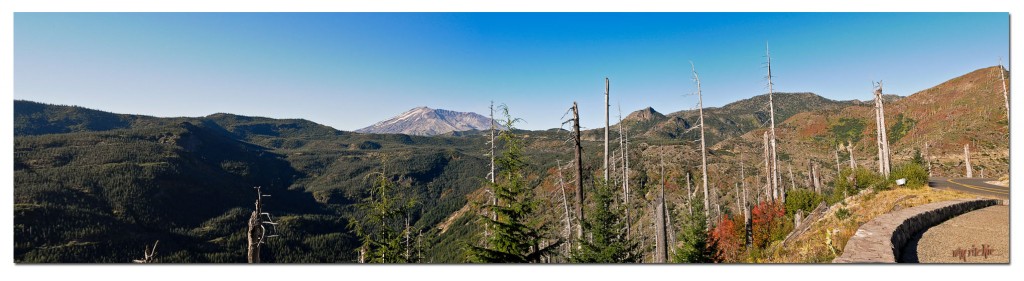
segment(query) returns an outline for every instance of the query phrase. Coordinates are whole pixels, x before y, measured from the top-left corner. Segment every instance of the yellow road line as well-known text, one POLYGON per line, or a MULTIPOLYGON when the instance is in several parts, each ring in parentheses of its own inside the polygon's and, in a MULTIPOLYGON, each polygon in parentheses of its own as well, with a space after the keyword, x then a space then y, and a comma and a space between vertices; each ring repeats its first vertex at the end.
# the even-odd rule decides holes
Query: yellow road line
POLYGON ((989 188, 971 185, 958 182, 955 181, 951 179, 947 179, 948 182, 962 186, 971 189, 988 192, 993 193, 1009 195, 1009 194, 1008 190, 1000 190, 992 188, 989 188))

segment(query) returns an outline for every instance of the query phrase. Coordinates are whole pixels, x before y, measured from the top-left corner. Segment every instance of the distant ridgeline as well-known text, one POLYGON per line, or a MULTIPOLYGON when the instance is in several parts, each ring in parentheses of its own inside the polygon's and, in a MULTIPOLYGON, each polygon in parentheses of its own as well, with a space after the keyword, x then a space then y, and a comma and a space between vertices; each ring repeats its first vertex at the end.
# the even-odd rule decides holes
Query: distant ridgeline
MULTIPOLYGON (((73 106, 52 105, 16 100, 14 104, 14 250, 16 263, 124 263, 141 258, 146 247, 160 240, 154 262, 241 263, 246 261, 246 226, 256 194, 252 187, 262 186, 264 211, 274 214, 278 233, 262 249, 262 262, 288 263, 357 262, 361 243, 350 221, 362 221, 366 214, 354 205, 370 196, 370 173, 379 171, 386 158, 386 177, 403 187, 416 202, 409 212, 410 239, 421 262, 465 262, 464 245, 481 242, 480 204, 485 200, 490 148, 487 122, 473 116, 472 126, 434 136, 345 132, 302 119, 277 119, 221 114, 191 118, 166 118, 110 113, 73 106)), ((971 144, 972 164, 990 177, 1008 173, 1008 134, 999 78, 994 67, 981 69, 904 98, 890 97, 885 104, 894 161, 907 161, 928 142, 936 175, 960 176, 964 143, 971 144)), ((834 151, 842 147, 841 159, 846 160, 845 143, 853 143, 860 166, 875 166, 873 104, 856 101, 834 101, 809 93, 776 93, 775 100, 780 161, 792 165, 798 184, 804 184, 810 160, 824 171, 835 165, 834 151)), ((664 156, 670 198, 685 198, 684 176, 699 166, 695 109, 663 114, 648 108, 632 113, 621 122, 629 136, 630 180, 635 186, 635 214, 651 214, 654 186, 660 186, 660 158, 664 156)), ((708 146, 713 202, 732 202, 739 163, 744 161, 751 184, 760 179, 761 137, 768 121, 765 94, 704 111, 708 146)), ((563 214, 557 163, 570 164, 574 155, 567 130, 517 131, 525 139, 526 183, 540 200, 538 220, 548 222, 553 233, 561 233, 563 214)), ((602 168, 603 128, 583 132, 583 159, 587 188, 602 168)), ((651 233, 649 222, 632 224, 632 233, 651 233)), ((420 127, 410 123, 390 128, 440 128, 434 119, 434 126, 420 127)), ((618 148, 618 128, 612 125, 613 150, 618 148)), ((823 180, 831 185, 835 172, 821 172, 823 180)), ((417 114, 456 114, 421 109, 417 114)), ((562 171, 566 181, 574 180, 569 171, 562 171)), ((865 89, 864 99, 871 97, 870 89, 865 89)))

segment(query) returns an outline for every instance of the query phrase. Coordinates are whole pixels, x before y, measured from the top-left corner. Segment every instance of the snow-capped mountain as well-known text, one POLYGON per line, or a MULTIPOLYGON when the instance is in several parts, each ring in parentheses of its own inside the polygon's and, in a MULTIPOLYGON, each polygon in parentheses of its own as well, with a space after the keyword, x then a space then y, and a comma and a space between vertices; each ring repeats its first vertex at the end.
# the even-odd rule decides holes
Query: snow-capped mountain
POLYGON ((355 132, 366 133, 401 134, 429 136, 458 131, 479 130, 488 130, 491 128, 490 119, 477 113, 467 112, 459 112, 441 109, 433 109, 426 107, 417 107, 392 118, 358 130, 355 132))

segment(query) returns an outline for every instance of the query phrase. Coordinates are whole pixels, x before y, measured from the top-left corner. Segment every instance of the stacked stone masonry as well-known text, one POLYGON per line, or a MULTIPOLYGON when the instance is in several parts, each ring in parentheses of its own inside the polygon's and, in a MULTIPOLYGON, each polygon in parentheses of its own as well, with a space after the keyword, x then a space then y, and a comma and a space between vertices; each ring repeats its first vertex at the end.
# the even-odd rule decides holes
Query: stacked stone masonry
POLYGON ((970 199, 966 200, 955 200, 933 203, 904 209, 877 217, 861 226, 854 235, 847 243, 841 256, 833 260, 833 263, 895 263, 900 257, 900 252, 911 237, 917 233, 949 219, 968 212, 986 207, 1000 204, 1000 200, 990 199, 970 199))

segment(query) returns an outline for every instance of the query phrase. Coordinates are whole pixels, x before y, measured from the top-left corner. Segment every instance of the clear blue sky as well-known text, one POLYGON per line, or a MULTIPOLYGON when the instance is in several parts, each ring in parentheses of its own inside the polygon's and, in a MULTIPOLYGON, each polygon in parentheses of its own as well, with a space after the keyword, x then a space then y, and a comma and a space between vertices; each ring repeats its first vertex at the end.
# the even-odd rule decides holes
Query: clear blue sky
POLYGON ((689 62, 693 60, 701 77, 706 106, 718 106, 765 92, 764 43, 770 43, 777 91, 808 91, 837 100, 871 98, 871 81, 884 80, 888 94, 908 95, 976 69, 994 65, 1009 58, 1009 15, 1005 13, 275 13, 16 13, 14 19, 14 98, 80 106, 115 112, 167 116, 202 116, 219 112, 280 118, 303 118, 344 130, 355 130, 419 106, 486 113, 490 101, 508 104, 513 114, 524 119, 523 129, 546 129, 560 126, 560 118, 573 101, 578 101, 585 128, 603 127, 603 78, 610 77, 613 124, 619 102, 624 113, 650 106, 664 113, 697 107, 689 62))

